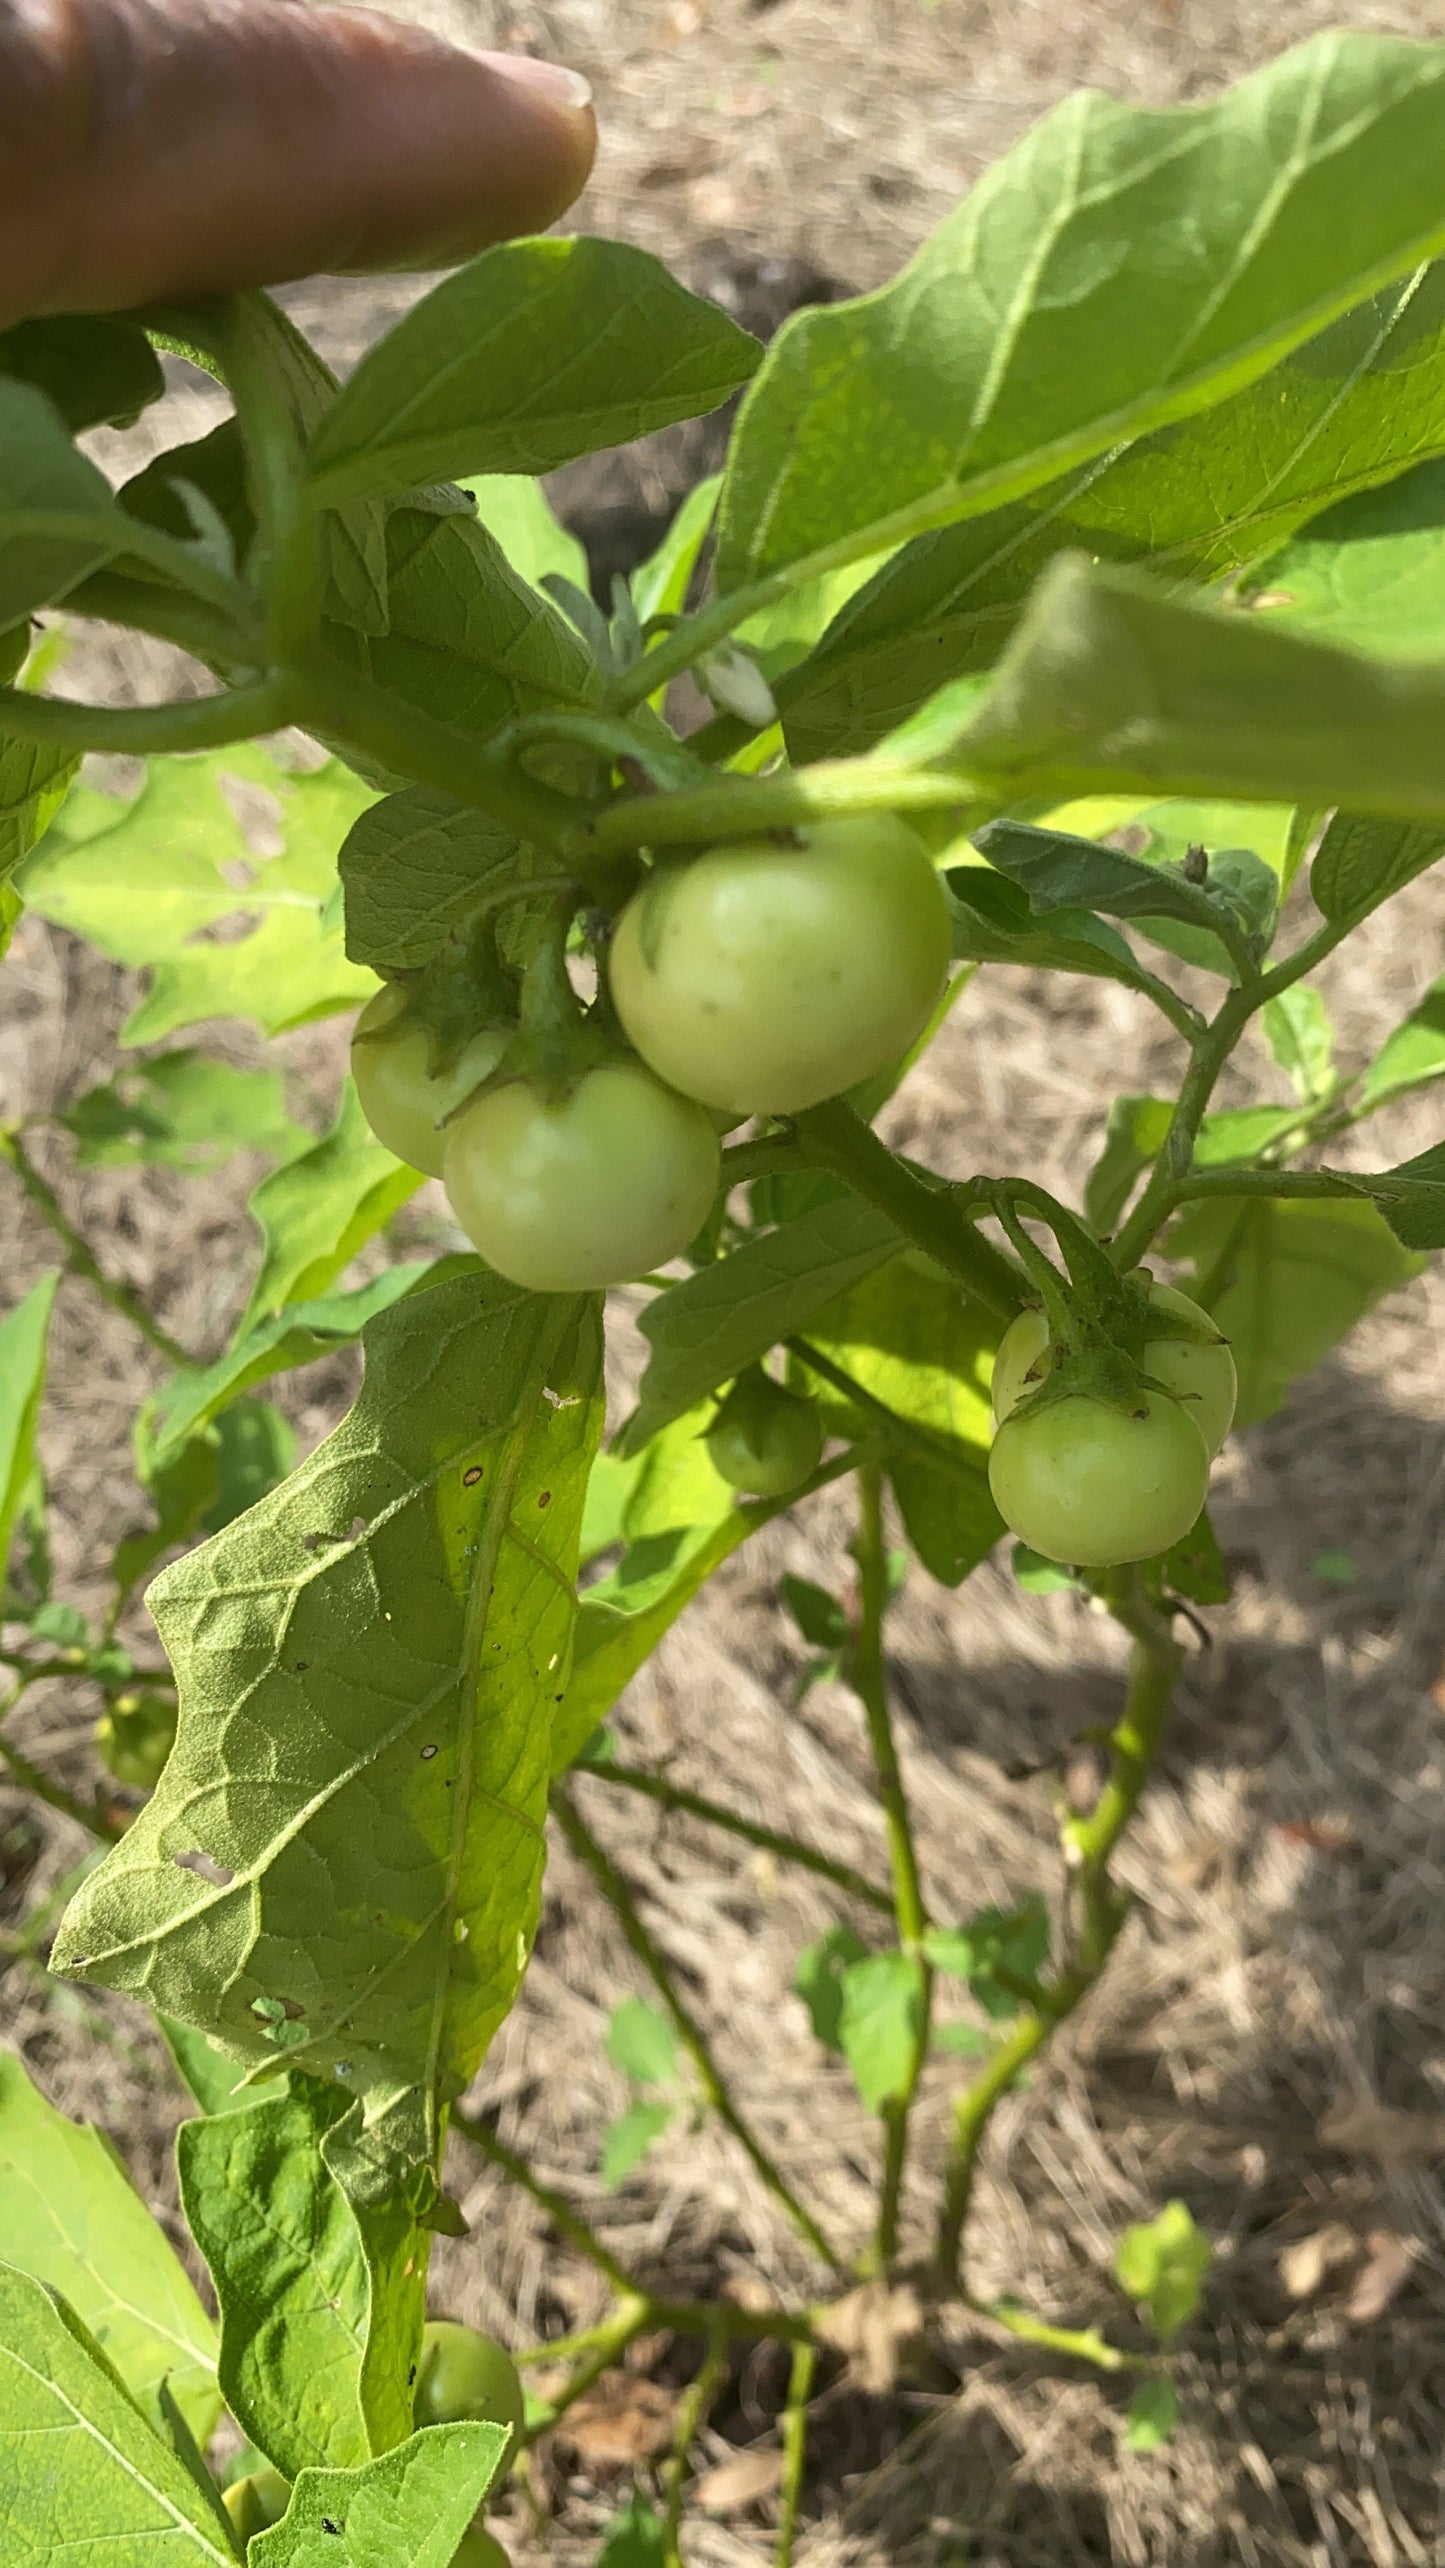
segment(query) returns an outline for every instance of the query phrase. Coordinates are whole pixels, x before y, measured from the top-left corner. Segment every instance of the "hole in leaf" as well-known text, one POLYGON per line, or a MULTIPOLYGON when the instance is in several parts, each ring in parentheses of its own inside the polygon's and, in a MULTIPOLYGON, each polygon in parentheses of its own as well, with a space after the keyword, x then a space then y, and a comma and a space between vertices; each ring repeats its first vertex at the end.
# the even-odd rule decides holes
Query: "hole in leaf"
POLYGON ((476 1486, 483 1479, 483 1466, 474 1464, 463 1473, 463 1485, 468 1488, 476 1486))
POLYGON ((173 1859, 178 1868, 189 1871, 213 1886, 228 1887, 235 1878, 234 1871, 220 1862, 203 1849, 192 1849, 175 1854, 173 1859))
POLYGON ((437 1745, 430 1743, 422 1747, 420 1753, 422 1761, 430 1761, 438 1755, 437 1745))

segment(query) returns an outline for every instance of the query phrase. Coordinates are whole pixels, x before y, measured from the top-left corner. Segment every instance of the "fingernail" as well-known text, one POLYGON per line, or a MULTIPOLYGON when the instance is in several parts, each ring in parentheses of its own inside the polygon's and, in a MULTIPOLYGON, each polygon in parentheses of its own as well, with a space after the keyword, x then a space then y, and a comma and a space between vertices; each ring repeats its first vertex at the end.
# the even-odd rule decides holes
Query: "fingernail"
POLYGON ((591 84, 583 74, 567 66, 522 53, 487 51, 480 56, 490 68, 502 77, 543 96, 552 103, 570 112, 579 113, 590 107, 593 94, 591 84))

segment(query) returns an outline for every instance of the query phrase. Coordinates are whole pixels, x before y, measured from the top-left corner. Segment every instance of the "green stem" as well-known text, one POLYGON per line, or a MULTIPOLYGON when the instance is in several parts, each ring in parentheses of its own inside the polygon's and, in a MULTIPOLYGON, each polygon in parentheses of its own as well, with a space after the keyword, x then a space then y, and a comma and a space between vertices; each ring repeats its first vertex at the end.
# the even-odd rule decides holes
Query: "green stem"
POLYGON ((1124 1707, 1110 1740, 1110 1768, 1098 1802, 1089 1814, 1070 1814, 1061 1831, 1065 1859, 1078 1889, 1080 1928, 1072 1961, 1041 1992, 1041 2004, 1023 2012, 973 2083, 957 2098, 936 2252, 937 2267, 950 2280, 957 2274, 982 2144, 995 2107, 1024 2068, 1099 1981, 1128 1908, 1109 1875, 1110 1858, 1135 1813, 1157 1755, 1182 1656, 1169 1624, 1148 1599, 1138 1570, 1121 1572, 1118 1587, 1105 1601, 1133 1640, 1124 1707))
POLYGON ((223 694, 149 707, 102 707, 0 687, 0 735, 74 750, 143 755, 193 751, 225 746, 285 727, 298 718, 293 681, 283 674, 268 676, 223 694))
POLYGON ((799 2343, 794 2350, 787 2401, 782 2418, 783 2470, 780 2493, 780 2509, 774 2568, 792 2568, 805 2469, 809 2402, 816 2364, 816 2346, 811 2343, 799 2343))
POLYGON ((589 843, 595 854, 612 856, 645 848, 702 844, 708 841, 805 826, 823 819, 870 811, 943 811, 965 808, 977 799, 969 780, 959 775, 862 758, 824 762, 763 777, 725 776, 718 781, 657 794, 620 797, 593 816, 589 843))
POLYGON ((453 2108, 451 2126, 513 2182, 526 2191, 546 2213, 556 2231, 607 2279, 623 2299, 636 2295, 632 2279, 583 2218, 567 2202, 563 2196, 540 2180, 521 2156, 509 2148, 480 2117, 453 2108))
POLYGON ((726 1831, 785 1862, 824 1878, 848 1895, 892 1916, 894 1904, 890 1894, 850 1867, 793 1837, 772 1830, 730 1809, 648 1771, 609 1760, 594 1762, 579 1758, 571 1770, 645 1795, 667 1810, 684 1813, 726 1831))
POLYGON ((438 787, 464 805, 481 811, 521 838, 547 848, 577 866, 579 883, 586 880, 587 812, 568 796, 510 773, 484 745, 389 694, 321 651, 310 651, 301 658, 286 680, 294 692, 293 719, 320 737, 348 744, 395 774, 438 787))
POLYGON ((707 2345, 703 2362, 679 2405, 666 2474, 666 2497, 661 2542, 663 2568, 684 2568, 678 2541, 691 2452, 726 2373, 728 2345, 726 2331, 719 2319, 715 2319, 707 2333, 707 2345))
POLYGON ((1029 1297, 1026 1279, 1012 1261, 980 1237, 946 1185, 931 1185, 896 1158, 861 1117, 840 1098, 810 1109, 795 1118, 798 1136, 813 1163, 834 1173, 897 1225, 902 1234, 927 1252, 978 1301, 1007 1322, 1017 1315, 1029 1297))
POLYGON ((155 1321, 139 1294, 129 1285, 104 1273, 84 1237, 66 1216, 55 1193, 29 1156, 18 1130, 0 1131, 0 1155, 9 1163, 25 1193, 65 1249, 68 1267, 92 1286, 98 1295, 126 1318, 142 1337, 173 1366, 185 1367, 192 1361, 184 1349, 155 1321))
POLYGON ((908 1448, 936 1469, 967 1481, 976 1491, 982 1474, 982 1466, 969 1461, 960 1449, 892 1409, 802 1336, 785 1338, 783 1346, 809 1370, 828 1383, 864 1415, 874 1418, 888 1430, 890 1442, 908 1448))
MULTIPOLYGON (((1180 1182, 1175 1191, 1175 1202, 1218 1196, 1290 1197, 1305 1199, 1367 1198, 1376 1194, 1375 1186, 1363 1178, 1324 1169, 1308 1171, 1248 1168, 1201 1171, 1180 1182)), ((1402 1187, 1399 1194, 1404 1198, 1408 1190, 1402 1187)))
POLYGON ((635 2338, 655 2322, 655 2306, 644 2294, 630 2293, 620 2301, 612 2318, 595 2333, 595 2347, 563 2389, 548 2402, 548 2413, 525 2431, 520 2439, 523 2448, 535 2441, 577 2402, 605 2372, 612 2368, 635 2338))
POLYGON ((1033 2315, 1026 2309, 1007 2300, 990 2302, 967 2298, 966 2306, 1021 2341, 1079 2360, 1107 2373, 1147 2367, 1148 2358, 1128 2354, 1110 2344, 1095 2329, 1077 2330, 1056 2326, 1033 2315))
POLYGON ((131 578, 119 573, 98 572, 65 595, 65 611, 136 629, 171 643, 213 667, 253 670, 265 659, 265 645, 259 621, 242 620, 240 608, 248 602, 244 591, 236 591, 236 612, 224 613, 205 601, 160 583, 131 578))
POLYGON ((903 2086, 883 2107, 885 2148, 872 2262, 885 2272, 897 2255, 899 2218, 911 2111, 928 2053, 934 1975, 921 1956, 928 1925, 910 1813, 891 1718, 882 1637, 888 1590, 882 1471, 874 1464, 859 1473, 860 1527, 854 1551, 859 1571, 859 1608, 854 1637, 848 1655, 848 1674, 863 1708, 879 1796, 887 1832, 894 1889, 894 1909, 900 1946, 919 1966, 921 1981, 918 2021, 903 2086))
POLYGON ((815 2253, 836 2271, 843 2271, 842 2261, 815 2219, 800 2202, 777 2165, 742 2117, 713 2055, 708 2038, 679 1995, 670 1970, 643 1923, 628 1886, 606 1852, 592 1836, 565 1790, 559 1787, 552 1794, 552 1806, 564 1835, 612 1906, 628 1944, 657 1989, 694 2064, 709 2104, 746 2152, 760 2178, 815 2253))

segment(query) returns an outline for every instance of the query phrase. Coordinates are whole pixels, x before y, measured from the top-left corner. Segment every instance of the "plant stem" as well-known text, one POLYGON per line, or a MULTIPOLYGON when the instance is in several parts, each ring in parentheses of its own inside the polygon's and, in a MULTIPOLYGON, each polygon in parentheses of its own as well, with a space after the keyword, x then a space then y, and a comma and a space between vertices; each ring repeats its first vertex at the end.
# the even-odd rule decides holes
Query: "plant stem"
POLYGON ((69 1268, 89 1283, 102 1299, 128 1319, 146 1341, 174 1367, 186 1367, 192 1361, 183 1348, 155 1321, 139 1294, 129 1285, 104 1273, 85 1239, 66 1216, 55 1193, 31 1159, 18 1130, 0 1131, 0 1155, 9 1163, 26 1194, 65 1249, 69 1268))
POLYGON ((827 1382, 867 1416, 875 1419, 888 1430, 891 1441, 906 1447, 935 1468, 965 1480, 976 1488, 984 1476, 984 1462, 971 1463, 959 1448, 898 1413, 801 1336, 789 1336, 782 1344, 808 1369, 827 1382))
POLYGON ((716 2319, 709 2329, 706 2351, 702 2365, 680 2402, 666 2474, 666 2493, 661 2545, 663 2568, 683 2568, 679 2546, 679 2533, 691 2451, 725 2375, 727 2358, 727 2335, 720 2321, 716 2319))
POLYGON ((1147 2358, 1131 2355, 1113 2346, 1094 2329, 1076 2330, 1056 2326, 1040 2319, 1022 2307, 1006 2300, 988 2302, 967 2298, 967 2306, 1018 2339, 1087 2363, 1108 2373, 1147 2367, 1147 2358))
POLYGON ((592 817, 589 842, 596 855, 617 855, 648 847, 682 846, 807 825, 826 818, 876 810, 903 811, 965 810, 978 799, 968 779, 961 775, 863 758, 824 762, 763 777, 725 776, 717 781, 657 794, 621 796, 592 817))
POLYGON ((75 750, 141 755, 194 751, 228 745, 283 728, 299 718, 294 682, 285 674, 268 676, 221 694, 145 707, 102 707, 0 687, 0 734, 75 750))
POLYGON ((623 2299, 635 2294, 635 2286, 630 2276, 587 2223, 560 2194, 537 2177, 524 2159, 503 2142, 481 2118, 453 2107, 450 2123, 486 2158, 527 2193, 546 2212, 557 2232, 603 2275, 623 2299))
POLYGON ((894 1889, 894 1909, 900 1946, 919 1965, 920 1981, 918 2022, 903 2086, 882 2108, 885 2148, 872 2262, 885 2272, 897 2254, 900 2201, 906 2162, 910 2113, 928 2053, 934 1976, 920 1950, 928 1925, 909 1808, 894 1737, 882 1644, 883 1623, 887 1602, 887 1561, 881 1469, 875 1463, 859 1473, 860 1527, 854 1550, 859 1570, 859 1608, 854 1637, 848 1653, 848 1674, 862 1704, 889 1847, 894 1889))
POLYGON ((1099 1802, 1089 1814, 1070 1813, 1061 1831, 1064 1856, 1079 1890, 1080 1926, 1073 1959, 1041 1992, 1042 2004, 1024 2010, 976 2079, 957 2098, 936 2252, 937 2266, 947 2279, 957 2276, 981 2147, 995 2107, 1023 2069, 1097 1983, 1124 1920, 1128 1905, 1110 1878, 1109 1866, 1115 1847, 1135 1814, 1159 1747, 1182 1656, 1167 1620, 1148 1600, 1139 1571, 1128 1570, 1106 1602, 1133 1640, 1124 1707, 1110 1740, 1110 1768, 1099 1802))
POLYGON ((655 2322, 655 2307, 644 2294, 629 2292, 619 2303, 613 2317, 595 2332, 594 2348, 562 2390, 548 2404, 548 2414, 524 2432, 520 2440, 523 2449, 552 2427, 623 2354, 629 2344, 647 2327, 655 2322))
POLYGON ((799 2342, 794 2351, 787 2401, 782 2418, 783 2470, 780 2493, 780 2510, 774 2568, 792 2568, 806 2460, 808 2409, 816 2363, 816 2345, 799 2342))
POLYGON ((603 1848, 593 1838, 564 1788, 553 1788, 552 1807, 568 1843, 590 1871, 617 1916, 627 1942, 655 1985, 692 2059, 709 2104, 744 2149, 763 2182, 815 2253, 836 2271, 843 2271, 842 2261, 815 2220, 793 2192, 779 2168, 743 2119, 714 2057, 706 2035, 681 1998, 669 1968, 646 1929, 625 1881, 603 1848))
POLYGON ((645 1795, 667 1810, 685 1813, 732 1833, 758 1848, 830 1881, 845 1893, 891 1916, 895 1908, 890 1894, 858 1872, 797 1839, 769 1829, 728 1808, 643 1769, 612 1762, 577 1759, 571 1770, 645 1795))
POLYGON ((275 361, 272 329, 265 318, 269 298, 255 291, 231 295, 221 308, 219 331, 227 377, 246 454, 247 478, 265 551, 261 583, 265 590, 269 646, 273 659, 281 663, 312 640, 320 626, 325 588, 325 533, 323 519, 307 506, 303 495, 305 445, 292 401, 275 361))
POLYGON ((947 1185, 932 1185, 896 1159, 865 1121, 840 1099, 807 1110, 795 1119, 799 1138, 814 1164, 829 1170, 896 1224, 902 1234, 927 1252, 979 1301, 1005 1321, 1016 1316, 1029 1296, 1025 1277, 1014 1263, 977 1234, 969 1214, 961 1209, 947 1185))

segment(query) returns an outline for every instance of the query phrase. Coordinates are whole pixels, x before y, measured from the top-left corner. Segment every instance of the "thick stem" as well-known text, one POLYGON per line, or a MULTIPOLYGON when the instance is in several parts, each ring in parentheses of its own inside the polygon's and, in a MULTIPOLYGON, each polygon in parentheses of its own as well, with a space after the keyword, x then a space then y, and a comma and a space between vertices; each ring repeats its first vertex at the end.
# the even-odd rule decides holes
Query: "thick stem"
POLYGON ((1042 2004, 1024 2010, 974 2082, 957 2097, 935 2259, 943 2276, 951 2281, 958 2273, 981 2148, 995 2108, 1026 2065, 1097 1984, 1122 1925, 1128 1905, 1110 1878, 1109 1865, 1116 1845, 1133 1818, 1156 1757, 1182 1656, 1168 1623, 1147 1598, 1139 1571, 1127 1570, 1107 1602, 1133 1640, 1124 1708, 1110 1739, 1110 1768, 1097 1804, 1088 1814, 1070 1814, 1060 1831, 1065 1858, 1077 1886, 1080 1922, 1072 1961, 1042 1990, 1042 2004))
POLYGON ((643 848, 697 845, 775 830, 802 827, 830 818, 871 811, 939 811, 983 809, 967 778, 959 775, 860 759, 831 761, 762 777, 727 776, 717 781, 662 793, 621 797, 593 816, 589 842, 596 855, 630 853, 643 848))
POLYGON ((629 1946, 656 1987, 693 2062, 709 2104, 744 2149, 763 2182, 815 2253, 836 2271, 843 2271, 842 2261, 813 2216, 798 2199, 779 2168, 739 2112, 704 2031, 681 1998, 669 1968, 644 1925, 628 1887, 614 1864, 586 1827, 565 1789, 555 1788, 551 1804, 567 1841, 589 1870, 616 1915, 629 1946))
POLYGON ((897 1225, 902 1235, 927 1252, 976 1299, 1007 1322, 1017 1315, 1029 1297, 1026 1279, 1013 1262, 980 1237, 946 1185, 931 1185, 896 1158, 862 1118, 840 1099, 807 1110, 795 1119, 799 1138, 813 1163, 834 1173, 897 1225))
POLYGON ((882 1471, 874 1464, 859 1473, 860 1527, 855 1549, 859 1572, 859 1611, 847 1669, 863 1708, 880 1803, 885 1819, 894 1889, 894 1909, 900 1946, 919 1966, 921 1986, 918 2022, 904 2083, 883 2108, 885 2150, 872 2262, 885 2271, 897 2254, 899 2215, 911 2110, 928 2052, 934 1977, 920 1951, 928 1926, 910 1814, 891 1718, 882 1637, 888 1595, 882 1471))
POLYGON ((192 1358, 154 1319, 140 1295, 129 1285, 104 1273, 85 1239, 65 1214, 54 1191, 30 1158, 18 1130, 0 1131, 0 1156, 7 1160, 27 1196, 65 1249, 68 1266, 135 1327, 144 1339, 174 1367, 187 1367, 192 1358))
POLYGON ((890 1894, 851 1868, 799 1840, 770 1829, 730 1809, 645 1770, 607 1760, 595 1763, 579 1758, 571 1770, 643 1794, 667 1810, 684 1813, 726 1831, 785 1862, 819 1875, 847 1894, 891 1916, 895 1905, 890 1894))
POLYGON ((143 755, 193 751, 225 746, 282 728, 299 718, 292 680, 278 674, 218 695, 145 707, 102 707, 0 687, 0 735, 74 750, 143 755))
POLYGON ((774 2568, 792 2568, 806 2461, 808 2408, 816 2364, 816 2347, 811 2343, 799 2343, 794 2352, 787 2401, 782 2420, 783 2464, 779 2517, 774 2568))

